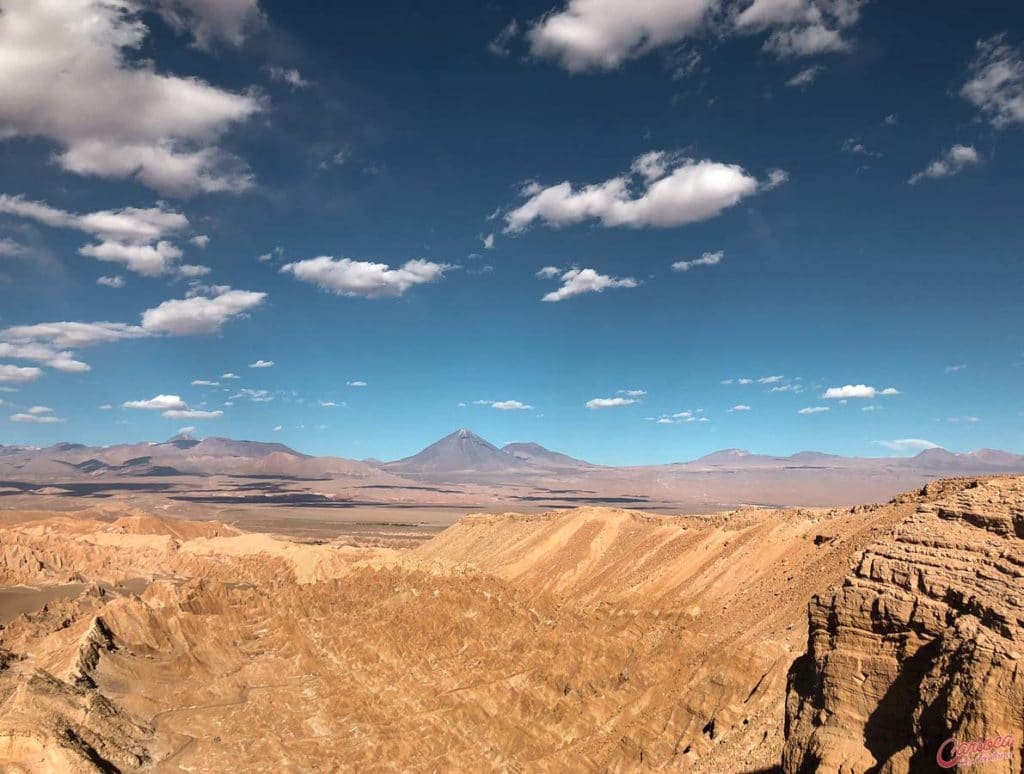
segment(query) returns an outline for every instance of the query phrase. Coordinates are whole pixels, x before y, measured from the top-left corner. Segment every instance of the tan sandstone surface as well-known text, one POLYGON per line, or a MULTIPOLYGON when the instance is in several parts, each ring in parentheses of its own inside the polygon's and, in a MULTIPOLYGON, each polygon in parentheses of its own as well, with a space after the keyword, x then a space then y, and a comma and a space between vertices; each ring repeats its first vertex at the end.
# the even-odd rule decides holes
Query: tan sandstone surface
MULTIPOLYGON (((950 633, 934 650, 948 658, 978 658, 1001 675, 998 690, 981 682, 984 672, 961 677, 962 705, 944 704, 947 717, 961 711, 971 734, 988 731, 1004 698, 1006 730, 1020 734, 1020 685, 1011 636, 1020 622, 1020 555, 994 555, 1020 537, 1021 478, 906 496, 888 505, 829 510, 744 510, 707 516, 659 516, 617 509, 587 508, 533 515, 473 515, 414 549, 366 547, 341 539, 315 544, 238 530, 225 524, 165 519, 112 506, 64 515, 4 514, 0 527, 0 767, 16 771, 622 771, 648 768, 718 772, 771 770, 783 757, 794 772, 842 738, 865 739, 857 720, 908 651, 865 635, 856 640, 880 659, 872 683, 847 697, 846 672, 829 673, 832 649, 842 645, 820 612, 831 604, 846 612, 851 561, 859 558, 865 593, 887 594, 904 581, 910 596, 934 589, 934 607, 915 613, 928 624, 911 628, 922 642, 940 627, 948 598, 964 599, 958 630, 984 633, 983 646, 967 654, 950 633), (790 686, 790 740, 784 740, 787 675, 807 646, 807 603, 838 588, 838 602, 812 605, 810 676, 790 686), (921 520, 929 520, 940 558, 900 537, 921 520), (983 582, 914 567, 953 564, 954 555, 985 577, 983 582), (980 555, 959 556, 979 530, 993 536, 980 555), (956 505, 958 493, 973 491, 972 509, 956 505), (886 570, 878 545, 895 552, 886 570), (837 719, 820 724, 819 705, 837 719)), ((855 772, 869 760, 855 750, 839 753, 855 772)), ((908 759, 894 737, 888 743, 900 772, 908 759)), ((885 620, 896 628, 908 612, 894 603, 885 620)), ((944 690, 941 669, 927 683, 936 696, 944 690)))

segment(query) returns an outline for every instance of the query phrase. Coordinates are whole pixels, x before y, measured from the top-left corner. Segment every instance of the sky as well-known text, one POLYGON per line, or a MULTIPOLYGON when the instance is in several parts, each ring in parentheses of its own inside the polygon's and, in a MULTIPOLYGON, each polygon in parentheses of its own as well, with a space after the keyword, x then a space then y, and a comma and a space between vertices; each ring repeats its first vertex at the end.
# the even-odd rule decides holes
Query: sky
POLYGON ((398 459, 463 426, 494 442, 531 441, 602 464, 649 464, 684 460, 730 446, 779 455, 809 449, 859 456, 912 455, 934 444, 960 452, 989 446, 1024 453, 1024 8, 1021 4, 836 0, 541 0, 537 2, 347 3, 252 0, 0 0, 0 444, 113 443, 166 439, 178 432, 280 441, 304 452, 358 458, 398 459))

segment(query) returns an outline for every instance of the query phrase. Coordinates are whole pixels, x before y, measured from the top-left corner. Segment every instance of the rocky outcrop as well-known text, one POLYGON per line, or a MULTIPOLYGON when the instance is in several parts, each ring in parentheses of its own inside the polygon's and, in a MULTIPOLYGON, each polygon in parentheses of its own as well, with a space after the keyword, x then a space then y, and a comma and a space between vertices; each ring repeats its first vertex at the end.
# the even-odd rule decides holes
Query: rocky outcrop
POLYGON ((1024 733, 1024 477, 984 480, 941 482, 923 489, 917 511, 897 529, 895 535, 866 549, 855 561, 855 569, 836 593, 810 602, 808 651, 790 668, 783 763, 785 772, 906 772, 939 770, 941 763, 980 764, 979 771, 1021 772, 1024 733))

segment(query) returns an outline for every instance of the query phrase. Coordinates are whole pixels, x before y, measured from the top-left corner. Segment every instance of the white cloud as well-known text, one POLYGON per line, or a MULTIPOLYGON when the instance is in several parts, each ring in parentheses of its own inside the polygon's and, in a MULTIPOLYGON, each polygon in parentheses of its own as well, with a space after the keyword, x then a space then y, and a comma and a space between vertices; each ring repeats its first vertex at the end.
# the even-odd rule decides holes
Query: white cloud
POLYGON ((891 387, 879 390, 872 386, 861 384, 854 385, 848 384, 841 387, 829 387, 821 397, 825 399, 873 399, 879 396, 890 396, 899 395, 900 391, 895 388, 891 387))
POLYGON ((36 221, 52 228, 73 229, 90 235, 99 241, 79 247, 79 253, 102 261, 122 264, 130 270, 148 276, 156 276, 170 272, 182 254, 181 250, 165 237, 177 235, 189 228, 189 221, 183 214, 166 209, 162 204, 152 208, 140 208, 130 207, 79 214, 63 210, 42 202, 29 200, 19 195, 0 194, 0 213, 7 214, 36 221))
POLYGON ((321 407, 344 407, 347 405, 344 401, 340 402, 329 400, 320 400, 318 402, 321 407))
POLYGON ((211 269, 207 266, 191 264, 184 264, 177 267, 177 275, 182 278, 191 279, 205 276, 211 273, 211 269))
POLYGON ((611 398, 595 398, 586 402, 585 406, 589 409, 599 409, 612 408, 632 405, 638 403, 638 399, 623 397, 613 397, 611 398))
POLYGON ((689 271, 692 267, 707 266, 712 266, 721 262, 725 254, 724 250, 715 252, 704 252, 700 258, 687 261, 677 261, 672 264, 673 271, 689 271))
POLYGON ((626 389, 622 390, 618 390, 617 394, 635 398, 642 397, 647 395, 647 391, 642 389, 626 389))
POLYGON ((974 424, 981 421, 980 417, 974 416, 962 416, 960 417, 951 417, 947 419, 947 422, 954 424, 974 424))
POLYGON ((227 372, 223 374, 222 373, 221 378, 227 380, 233 380, 240 379, 240 376, 231 372, 227 372))
POLYGON ((941 154, 939 158, 933 161, 923 170, 912 175, 908 182, 912 185, 926 179, 937 179, 952 176, 957 174, 967 167, 980 163, 981 159, 975 148, 957 144, 941 154))
POLYGON ((562 269, 552 266, 545 266, 536 272, 536 277, 543 279, 552 279, 562 274, 562 269))
POLYGON ((826 412, 830 411, 830 407, 824 406, 816 406, 812 407, 806 407, 801 409, 796 413, 803 415, 808 415, 826 412))
POLYGON ((28 247, 19 243, 12 239, 5 237, 0 239, 0 256, 21 256, 26 255, 31 251, 28 247))
POLYGON ((200 248, 206 248, 210 241, 210 237, 204 234, 200 234, 194 236, 189 239, 190 243, 200 248))
POLYGON ((568 181, 545 187, 533 183, 521 190, 527 201, 505 214, 505 233, 519 233, 538 220, 554 227, 573 225, 595 218, 606 227, 675 227, 712 218, 749 196, 773 186, 773 178, 763 185, 738 165, 676 157, 672 154, 659 151, 642 155, 635 161, 629 173, 599 183, 576 187, 568 181))
POLYGON ((1012 124, 1024 124, 1024 61, 1019 50, 1007 44, 1005 32, 976 42, 977 56, 970 66, 970 78, 961 89, 961 95, 977 107, 988 121, 997 128, 1003 128, 1012 124))
POLYGON ((113 409, 113 408, 112 404, 106 403, 108 404, 102 404, 97 407, 101 410, 108 411, 113 409))
MULTIPOLYGON (((6 54, 0 62, 0 121, 7 136, 43 137, 59 145, 55 161, 69 172, 113 178, 133 178, 164 193, 182 195, 203 191, 237 191, 251 186, 251 176, 239 160, 215 145, 218 137, 232 125, 245 120, 262 108, 258 96, 221 90, 195 77, 182 77, 158 73, 152 61, 135 56, 149 33, 141 13, 145 3, 111 0, 6 0, 0 20, 0 50, 6 54)), ((164 17, 192 30, 201 44, 218 37, 241 39, 235 11, 244 0, 160 0, 164 17)))
POLYGON ((200 420, 221 418, 224 412, 220 410, 209 411, 205 410, 189 409, 171 409, 163 412, 162 416, 166 418, 177 419, 185 419, 200 420))
POLYGON ((103 261, 121 263, 129 270, 147 276, 157 276, 167 273, 171 267, 183 253, 180 248, 163 239, 155 244, 127 244, 109 241, 82 246, 78 253, 103 261))
POLYGON ((747 405, 743 404, 738 404, 727 410, 730 412, 743 412, 750 411, 751 407, 747 405))
POLYGON ((16 413, 9 417, 10 421, 18 423, 49 424, 54 424, 63 423, 67 420, 50 414, 16 413))
POLYGON ((958 372, 967 368, 966 364, 955 364, 944 367, 945 373, 953 373, 958 372))
POLYGON ((272 80, 284 83, 291 87, 292 90, 306 88, 311 84, 307 81, 296 68, 286 68, 275 66, 267 67, 267 71, 272 80))
POLYGON ((453 266, 422 260, 410 260, 400 267, 394 269, 386 264, 354 260, 347 258, 336 259, 328 255, 287 264, 281 268, 281 272, 293 274, 299 280, 313 284, 326 291, 345 296, 360 296, 368 298, 399 297, 413 286, 435 282, 443 278, 444 272, 453 266))
POLYGON ((225 289, 211 297, 201 296, 166 301, 151 309, 146 310, 142 316, 142 328, 149 333, 165 333, 173 335, 192 335, 218 332, 227 321, 244 315, 250 310, 262 304, 268 294, 259 292, 225 289))
POLYGON ((874 158, 879 158, 883 156, 881 152, 870 150, 859 138, 851 137, 844 140, 840 147, 842 152, 852 155, 857 155, 874 158))
POLYGON ((940 448, 938 444, 924 439, 907 438, 905 439, 875 441, 876 444, 896 452, 905 453, 917 453, 924 450, 935 448, 940 448))
POLYGON ((283 426, 282 425, 278 425, 273 428, 274 433, 275 432, 278 432, 282 430, 283 428, 283 426))
POLYGON ((824 69, 821 65, 813 65, 800 71, 786 81, 785 86, 792 88, 806 88, 813 82, 824 69))
POLYGON ((0 383, 25 383, 37 380, 43 373, 41 369, 37 367, 22 367, 6 364, 0 364, 0 383))
POLYGON ((710 421, 706 416, 698 416, 702 410, 695 412, 691 410, 687 410, 670 414, 664 414, 658 417, 651 417, 645 418, 654 421, 656 424, 667 425, 697 423, 706 423, 710 421))
POLYGON ((765 51, 775 54, 778 58, 800 57, 847 51, 850 47, 838 31, 818 24, 791 28, 776 31, 771 34, 763 47, 765 51))
POLYGON ((757 380, 759 384, 776 384, 783 381, 785 377, 781 375, 772 375, 768 376, 762 377, 757 380))
POLYGON ((0 357, 38 362, 60 371, 78 373, 89 371, 90 367, 85 363, 74 359, 72 351, 59 351, 49 346, 33 342, 13 343, 0 339, 0 357))
POLYGON ((751 384, 755 381, 750 378, 738 378, 735 382, 739 385, 747 385, 751 384))
POLYGON ((506 400, 502 401, 495 401, 490 404, 492 408, 504 411, 509 411, 532 410, 533 406, 521 402, 517 400, 506 400))
POLYGON ((46 406, 36 405, 28 409, 27 413, 35 415, 51 414, 54 413, 54 409, 46 406))
POLYGON ((268 390, 262 389, 240 388, 238 392, 230 396, 229 400, 244 398, 256 403, 263 403, 272 401, 273 397, 268 390))
POLYGON ((351 380, 346 382, 346 385, 350 387, 360 388, 368 386, 366 381, 358 380, 351 380))
POLYGON ((850 46, 839 32, 857 23, 862 0, 756 0, 737 13, 740 3, 728 4, 721 0, 648 0, 630 3, 619 0, 568 0, 563 9, 546 14, 526 33, 534 57, 554 59, 569 72, 611 70, 654 49, 702 35, 717 37, 774 30, 764 48, 781 56, 803 56, 827 52, 848 50, 850 46))
POLYGON ((198 379, 200 380, 193 380, 191 383, 192 386, 207 387, 219 387, 220 383, 215 381, 198 379))
POLYGON ((578 269, 574 268, 564 273, 561 278, 562 285, 558 290, 547 293, 541 299, 546 302, 557 302, 581 294, 595 292, 602 292, 608 288, 636 288, 639 284, 634 278, 616 278, 606 275, 602 275, 590 268, 578 269))
POLYGON ((259 8, 258 0, 150 0, 167 23, 178 32, 190 32, 197 47, 207 49, 219 41, 235 46, 240 46, 249 34, 263 25, 265 20, 259 8))
POLYGON ((512 19, 498 34, 488 45, 488 50, 495 55, 505 57, 509 55, 509 43, 517 36, 519 29, 516 19, 512 19))
POLYGON ((187 404, 182 400, 180 396, 167 394, 160 394, 151 399, 127 401, 122 404, 123 408, 150 410, 182 410, 187 408, 187 404))
POLYGON ((495 237, 494 232, 481 237, 482 244, 485 249, 493 249, 495 242, 495 237))
POLYGON ((258 369, 269 368, 275 365, 274 361, 268 361, 260 359, 250 364, 249 363, 249 368, 258 369))
POLYGON ((569 72, 580 72, 597 69, 612 70, 628 59, 639 56, 657 47, 680 40, 698 30, 708 14, 717 4, 717 0, 663 0, 629 3, 618 0, 570 0, 562 11, 546 15, 527 33, 532 53, 538 57, 556 59, 569 72))
POLYGON ((124 277, 120 275, 114 276, 102 276, 97 279, 97 284, 99 285, 117 289, 124 287, 126 283, 124 277))

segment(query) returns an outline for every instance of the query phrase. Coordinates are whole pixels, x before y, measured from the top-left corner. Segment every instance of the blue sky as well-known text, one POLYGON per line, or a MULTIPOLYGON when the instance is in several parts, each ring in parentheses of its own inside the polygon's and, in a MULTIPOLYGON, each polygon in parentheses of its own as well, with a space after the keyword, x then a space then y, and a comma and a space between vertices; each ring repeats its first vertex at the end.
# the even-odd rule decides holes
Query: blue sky
POLYGON ((87 0, 0 0, 0 69, 0 443, 44 445, 66 438, 95 444, 164 438, 187 426, 199 434, 279 440, 309 453, 391 459, 408 454, 460 426, 500 443, 526 439, 602 463, 631 464, 677 461, 729 446, 782 454, 810 448, 856 455, 913 454, 931 442, 958 451, 992 446, 1024 453, 1024 319, 1019 298, 1024 279, 1024 8, 1006 3, 887 3, 849 0, 681 0, 676 4, 580 0, 527 3, 357 4, 179 0, 116 4, 87 0))

